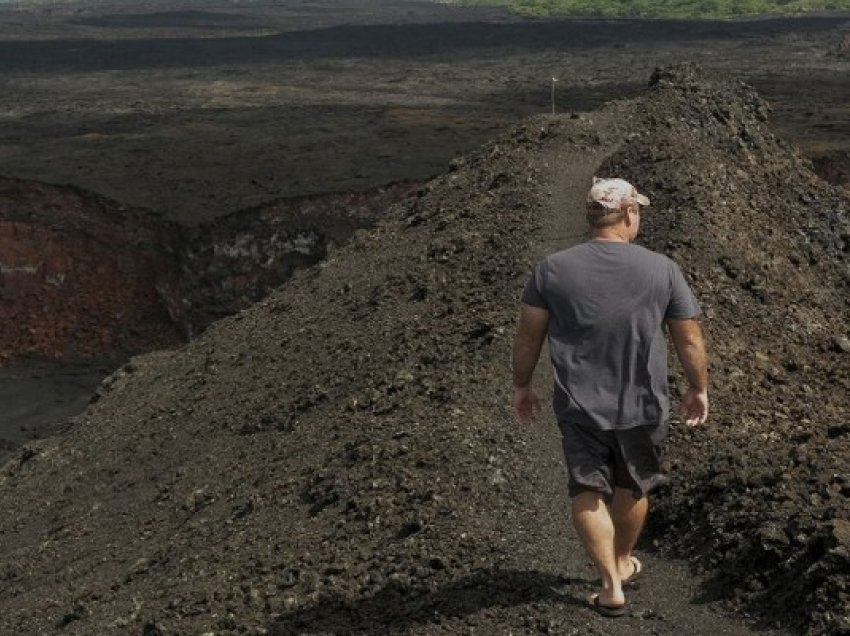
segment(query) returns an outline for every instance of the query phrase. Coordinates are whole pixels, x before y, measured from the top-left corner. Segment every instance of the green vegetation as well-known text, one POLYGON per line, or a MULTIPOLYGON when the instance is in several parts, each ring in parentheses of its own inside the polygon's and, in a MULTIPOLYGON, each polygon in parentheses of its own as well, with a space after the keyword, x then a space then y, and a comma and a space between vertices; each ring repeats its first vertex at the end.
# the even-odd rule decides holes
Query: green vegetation
POLYGON ((782 15, 791 15, 817 11, 850 11, 850 0, 449 0, 461 5, 504 6, 520 14, 530 16, 559 16, 621 18, 630 17, 653 18, 728 18, 769 14, 782 15))

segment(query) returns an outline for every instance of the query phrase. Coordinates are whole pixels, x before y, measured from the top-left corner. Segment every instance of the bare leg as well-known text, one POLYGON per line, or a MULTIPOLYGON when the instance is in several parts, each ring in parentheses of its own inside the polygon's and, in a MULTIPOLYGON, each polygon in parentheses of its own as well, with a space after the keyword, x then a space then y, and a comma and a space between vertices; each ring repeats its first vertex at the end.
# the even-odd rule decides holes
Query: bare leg
POLYGON ((572 498, 572 512, 573 522, 582 544, 599 571, 602 582, 602 590, 599 594, 599 603, 608 606, 619 606, 625 603, 615 552, 615 527, 602 495, 595 492, 585 491, 572 498))
POLYGON ((633 566, 630 560, 633 550, 644 524, 648 511, 648 499, 644 497, 640 499, 635 499, 630 489, 615 488, 610 512, 614 528, 614 542, 613 542, 618 574, 621 579, 628 578, 633 572, 633 566))

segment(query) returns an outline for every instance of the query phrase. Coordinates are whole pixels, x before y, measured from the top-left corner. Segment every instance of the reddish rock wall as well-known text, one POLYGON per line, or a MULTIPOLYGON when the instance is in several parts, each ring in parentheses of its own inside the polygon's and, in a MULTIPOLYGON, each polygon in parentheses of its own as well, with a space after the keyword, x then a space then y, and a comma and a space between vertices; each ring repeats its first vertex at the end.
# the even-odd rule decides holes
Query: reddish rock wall
POLYGON ((346 242, 356 229, 369 226, 397 201, 417 189, 417 184, 398 184, 369 191, 280 200, 234 214, 200 226, 184 228, 143 211, 129 209, 103 197, 72 188, 0 177, 0 319, 5 327, 0 332, 0 364, 26 357, 69 359, 123 355, 172 346, 203 331, 212 321, 243 309, 289 278, 295 269, 324 260, 329 246, 346 242))
POLYGON ((126 210, 111 201, 73 189, 0 177, 0 322, 0 364, 20 357, 76 358, 138 352, 175 345, 184 339, 172 316, 177 305, 178 269, 172 242, 178 235, 173 226, 146 215, 126 210))

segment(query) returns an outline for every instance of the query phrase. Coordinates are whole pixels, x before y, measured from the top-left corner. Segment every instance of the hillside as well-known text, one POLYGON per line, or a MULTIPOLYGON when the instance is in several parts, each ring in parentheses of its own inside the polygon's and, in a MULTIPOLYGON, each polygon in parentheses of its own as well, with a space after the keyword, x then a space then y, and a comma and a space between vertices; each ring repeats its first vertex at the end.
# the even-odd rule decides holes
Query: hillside
POLYGON ((0 473, 0 505, 16 512, 0 519, 0 633, 81 634, 536 633, 750 633, 707 608, 688 604, 688 583, 666 577, 663 561, 632 598, 631 615, 614 625, 580 608, 592 577, 566 527, 564 473, 551 420, 520 428, 510 415, 508 359, 518 297, 531 266, 544 252, 581 239, 581 201, 591 174, 617 174, 638 182, 655 203, 644 219, 644 243, 679 260, 702 303, 713 360, 714 424, 705 430, 675 429, 669 451, 673 486, 663 495, 644 546, 670 546, 703 567, 735 605, 810 634, 847 633, 850 540, 848 304, 848 194, 817 179, 794 149, 768 133, 766 105, 746 85, 707 78, 687 65, 657 73, 646 95, 584 115, 529 119, 462 160, 386 214, 386 219, 252 307, 215 324, 183 349, 136 358, 104 383, 98 400, 61 435, 29 446, 0 473))

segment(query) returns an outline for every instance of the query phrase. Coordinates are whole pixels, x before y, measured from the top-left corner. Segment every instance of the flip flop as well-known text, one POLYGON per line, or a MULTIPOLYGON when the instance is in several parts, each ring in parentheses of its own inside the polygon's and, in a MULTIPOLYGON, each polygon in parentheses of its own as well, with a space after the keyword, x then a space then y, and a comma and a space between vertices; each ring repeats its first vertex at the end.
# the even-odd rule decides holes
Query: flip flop
POLYGON ((591 608, 602 616, 612 618, 624 616, 626 612, 626 606, 624 605, 613 606, 605 605, 599 602, 599 594, 594 594, 588 598, 588 603, 591 608))
POLYGON ((632 574, 621 581, 621 585, 630 585, 638 581, 640 577, 642 570, 642 563, 634 556, 630 556, 630 562, 632 563, 633 569, 632 574))

